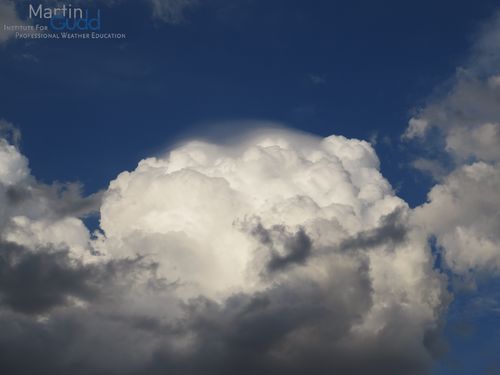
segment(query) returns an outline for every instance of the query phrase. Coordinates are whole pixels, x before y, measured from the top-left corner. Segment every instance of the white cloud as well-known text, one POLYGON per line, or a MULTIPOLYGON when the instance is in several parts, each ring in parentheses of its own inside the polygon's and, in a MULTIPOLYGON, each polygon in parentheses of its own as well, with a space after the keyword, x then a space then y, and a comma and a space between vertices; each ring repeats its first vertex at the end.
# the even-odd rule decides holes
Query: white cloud
MULTIPOLYGON (((421 158, 414 164, 439 176, 441 182, 430 191, 427 203, 411 211, 380 173, 378 157, 368 142, 336 136, 320 138, 286 130, 265 129, 224 146, 193 140, 163 155, 142 160, 134 171, 121 173, 110 184, 100 203, 99 196, 82 198, 74 185, 43 185, 31 175, 26 158, 6 140, 0 139, 0 313, 0 363, 14 360, 2 356, 13 342, 27 352, 39 353, 41 348, 32 342, 33 332, 44 331, 57 355, 42 361, 48 372, 78 363, 88 373, 111 372, 154 373, 159 368, 171 368, 178 373, 265 372, 292 369, 299 373, 366 373, 375 369, 381 373, 423 373, 432 360, 432 338, 437 336, 449 298, 445 278, 435 270, 427 236, 435 235, 449 269, 460 275, 478 272, 497 275, 500 267, 499 201, 499 87, 496 73, 483 73, 495 61, 480 54, 475 65, 459 73, 449 94, 430 102, 410 123, 404 138, 425 138, 433 127, 444 136, 445 151, 454 157, 456 169, 450 174, 433 160, 421 158), (93 237, 80 217, 99 206, 102 232, 93 237), (68 324, 82 333, 76 338, 67 336, 68 324), (50 294, 35 288, 46 284, 50 294), (12 321, 18 329, 12 334, 12 321)), ((155 16, 169 22, 178 22, 191 2, 153 1, 155 16)), ((497 29, 493 27, 494 35, 484 35, 478 45, 490 46, 497 29)), ((6 8, 12 17, 12 3, 6 8)))
POLYGON ((465 163, 472 158, 489 162, 495 162, 500 161, 499 145, 500 141, 500 89, 498 71, 500 64, 499 52, 500 30, 500 13, 498 13, 482 29, 472 49, 471 55, 464 68, 459 68, 451 83, 451 87, 445 94, 438 97, 434 97, 410 119, 404 138, 408 139, 417 138, 424 138, 427 144, 433 145, 437 142, 434 138, 442 135, 445 145, 445 151, 454 158, 458 165, 465 163), (438 133, 429 133, 429 129, 437 129, 438 133))
MULTIPOLYGON (((19 314, 47 309, 44 319, 50 322, 48 335, 66 335, 63 322, 70 321, 87 333, 78 336, 77 349, 57 348, 57 363, 71 363, 71 357, 95 371, 121 371, 123 365, 136 373, 153 373, 155 367, 177 369, 179 373, 214 373, 242 371, 269 373, 272 369, 322 373, 338 372, 363 373, 375 366, 382 372, 420 373, 433 361, 428 339, 439 331, 441 314, 448 301, 443 278, 433 269, 433 260, 424 230, 408 228, 410 211, 379 172, 379 160, 368 142, 336 136, 320 138, 286 130, 266 129, 224 146, 194 140, 178 147, 163 156, 142 160, 134 171, 120 173, 104 194, 101 207, 101 234, 92 239, 79 217, 81 204, 75 204, 75 195, 52 194, 55 188, 37 183, 30 174, 25 157, 5 142, 0 145, 1 173, 0 196, 8 210, 2 213, 0 246, 6 254, 0 261, 0 279, 16 280, 25 274, 22 265, 27 262, 41 269, 36 275, 46 275, 43 267, 55 268, 54 278, 70 279, 67 289, 56 286, 50 277, 39 279, 56 291, 37 303, 18 295, 30 291, 8 283, 0 293, 11 310, 19 314), (121 346, 112 352, 113 361, 102 362, 102 349, 119 340, 121 346), (54 249, 67 248, 69 258, 54 249), (145 342, 138 352, 136 346, 138 340, 145 342), (213 343, 218 342, 218 349, 212 353, 213 343)), ((14 315, 9 317, 23 326, 15 341, 31 336, 25 317, 14 315)), ((5 348, 8 333, 0 333, 0 347, 5 348)), ((42 365, 52 365, 49 358, 42 365)))
POLYGON ((28 163, 27 159, 19 153, 15 147, 7 142, 5 139, 0 139, 0 159, 3 161, 0 164, 0 181, 3 185, 16 184, 26 180, 29 174, 28 163))
POLYGON ((122 173, 111 185, 105 196, 101 210, 101 225, 108 239, 121 244, 114 252, 120 255, 128 248, 128 256, 136 252, 138 238, 143 244, 143 251, 155 254, 161 260, 160 269, 173 280, 179 278, 195 290, 213 298, 221 293, 238 291, 252 286, 263 287, 253 274, 248 274, 256 249, 255 240, 241 229, 247 221, 256 218, 266 227, 285 225, 295 232, 300 224, 316 233, 322 246, 334 246, 343 236, 351 235, 364 228, 374 227, 382 215, 388 214, 404 203, 393 195, 390 187, 377 170, 378 160, 368 143, 335 136, 322 140, 279 131, 255 138, 247 144, 222 147, 200 142, 193 142, 174 150, 167 157, 142 160, 135 171, 122 173), (321 230, 329 222, 334 231, 321 230))
POLYGON ((500 12, 484 26, 479 34, 465 68, 459 69, 451 84, 449 91, 438 97, 432 98, 410 122, 405 134, 405 138, 421 138, 424 150, 430 145, 434 152, 443 144, 441 152, 450 157, 453 166, 445 168, 441 158, 432 159, 422 158, 413 163, 417 168, 430 172, 440 183, 433 188, 428 195, 428 202, 415 210, 415 220, 425 228, 429 235, 435 235, 447 265, 454 273, 474 279, 476 273, 497 277, 500 265, 500 239, 498 235, 500 200, 498 193, 500 186, 500 89, 498 73, 499 66, 500 12), (430 133, 431 128, 438 131, 430 133))
POLYGON ((500 154, 498 146, 500 142, 500 109, 498 105, 500 101, 500 87, 492 83, 497 76, 490 76, 483 78, 472 76, 470 72, 462 71, 457 75, 455 83, 450 92, 443 97, 429 103, 416 117, 411 119, 408 127, 404 135, 406 139, 417 138, 422 138, 432 146, 437 141, 430 136, 426 138, 431 128, 438 129, 439 133, 432 133, 432 137, 437 137, 440 133, 444 139, 445 150, 460 164, 471 158, 492 162, 500 160, 500 154))
MULTIPOLYGON (((185 300, 201 295, 223 303, 230 295, 261 293, 277 284, 288 285, 308 283, 331 289, 331 293, 342 293, 354 303, 358 295, 371 295, 372 304, 359 317, 349 332, 345 332, 338 339, 356 347, 364 340, 382 341, 381 333, 396 328, 393 324, 399 319, 412 321, 406 328, 398 327, 398 339, 415 348, 425 357, 426 349, 420 346, 426 327, 438 327, 436 312, 444 303, 442 281, 432 269, 432 257, 427 246, 425 234, 412 231, 406 239, 393 245, 389 236, 365 249, 359 248, 341 251, 343 242, 362 233, 379 228, 386 216, 398 209, 408 211, 405 202, 395 196, 389 184, 378 171, 379 162, 372 147, 367 142, 334 136, 323 139, 283 130, 267 130, 238 144, 219 146, 202 142, 192 142, 174 149, 167 156, 142 160, 135 171, 122 173, 111 184, 105 195, 101 211, 101 226, 106 236, 100 246, 114 257, 131 256, 139 250, 152 256, 159 264, 158 273, 169 281, 178 283, 177 295, 185 300), (292 252, 292 235, 302 229, 312 243, 312 249, 305 260, 292 252), (290 260, 290 267, 270 275, 268 265, 273 256, 284 262, 290 260), (356 277, 365 262, 371 287, 348 283, 356 277)), ((330 325, 341 318, 332 313, 330 325)), ((348 310, 345 314, 359 315, 360 311, 348 310)), ((293 340, 286 345, 303 345, 293 340)))
POLYGON ((71 212, 77 213, 81 207, 79 214, 85 214, 86 199, 78 197, 74 186, 69 185, 65 186, 48 186, 37 182, 31 174, 28 165, 28 161, 19 151, 16 147, 10 144, 4 139, 0 139, 0 203, 2 210, 0 216, 0 241, 6 241, 11 242, 34 249, 40 247, 52 245, 66 247, 72 250, 74 257, 80 259, 91 259, 90 239, 89 232, 81 220, 76 217, 71 217, 71 212))
POLYGON ((427 231, 435 235, 440 246, 442 246, 446 262, 452 270, 458 274, 465 274, 476 271, 486 274, 498 275, 500 268, 500 235, 498 231, 500 224, 500 201, 498 193, 500 189, 500 171, 494 166, 481 162, 459 168, 451 174, 440 184, 435 186, 429 194, 429 202, 416 209, 415 214, 416 221, 421 225, 426 227, 427 231))

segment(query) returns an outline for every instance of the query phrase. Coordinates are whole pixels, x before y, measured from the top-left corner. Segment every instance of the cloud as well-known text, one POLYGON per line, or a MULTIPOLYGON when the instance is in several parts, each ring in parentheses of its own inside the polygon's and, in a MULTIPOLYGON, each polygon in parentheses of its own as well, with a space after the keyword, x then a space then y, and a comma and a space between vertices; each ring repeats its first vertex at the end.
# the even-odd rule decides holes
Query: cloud
POLYGON ((185 12, 199 4, 199 0, 148 0, 151 2, 153 11, 153 17, 165 22, 173 24, 177 24, 183 21, 185 12))
MULTIPOLYGON (((107 191, 84 197, 79 183, 43 184, 32 177, 27 158, 19 152, 17 131, 4 120, 0 145, 0 372, 24 374, 156 374, 257 373, 290 374, 364 373, 424 374, 442 350, 441 328, 450 297, 446 278, 438 271, 427 239, 433 237, 450 273, 461 276, 498 276, 500 265, 498 228, 500 207, 499 143, 498 72, 494 71, 496 53, 487 53, 497 39, 497 19, 483 30, 468 66, 458 72, 449 90, 442 97, 432 99, 410 121, 405 140, 439 135, 453 164, 450 171, 438 159, 423 157, 414 163, 419 169, 431 171, 440 180, 429 193, 427 202, 413 210, 397 196, 379 169, 379 160, 369 142, 337 136, 322 138, 285 129, 265 128, 222 145, 194 140, 176 146, 166 154, 141 160, 135 170, 122 172, 109 185, 107 191), (81 219, 99 210, 100 228, 92 234, 81 219)), ((176 24, 193 2, 153 2, 155 17, 176 24)))
POLYGON ((500 51, 498 47, 500 43, 500 12, 498 11, 492 15, 490 19, 482 24, 476 37, 467 65, 476 75, 485 77, 489 76, 493 72, 497 70, 500 65, 500 51))
POLYGON ((31 203, 33 199, 41 200, 45 200, 48 208, 51 212, 45 212, 46 217, 50 215, 61 218, 74 216, 79 217, 84 217, 98 212, 100 205, 102 196, 102 192, 95 193, 86 197, 82 197, 82 185, 78 183, 65 183, 67 184, 56 183, 49 185, 39 183, 35 183, 29 186, 23 185, 12 185, 8 186, 5 192, 8 205, 19 207, 31 203))
POLYGON ((454 274, 474 281, 479 274, 482 279, 486 277, 497 277, 500 264, 500 239, 497 234, 500 223, 498 212, 500 201, 498 193, 500 186, 500 100, 499 69, 500 13, 496 13, 480 30, 465 67, 459 69, 447 87, 439 96, 431 98, 410 122, 404 137, 408 139, 421 139, 420 146, 426 156, 413 162, 418 169, 431 173, 439 183, 430 190, 427 202, 415 210, 414 217, 416 225, 422 226, 430 236, 434 236, 447 266, 454 274))
POLYGON ((436 144, 431 138, 438 138, 444 141, 444 151, 454 158, 457 164, 466 163, 470 158, 487 162, 496 162, 500 160, 500 152, 498 146, 500 142, 500 90, 498 71, 500 64, 498 42, 500 38, 500 13, 497 13, 481 30, 473 47, 469 58, 465 67, 459 69, 449 84, 449 89, 429 100, 426 106, 418 110, 417 114, 409 120, 409 125, 404 135, 405 139, 424 139, 430 145, 436 144), (434 128, 437 132, 431 132, 434 128))
MULTIPOLYGON (((152 12, 152 17, 157 20, 168 24, 175 25, 183 23, 185 20, 185 16, 188 11, 200 6, 203 2, 199 0, 141 0, 141 5, 150 7, 152 12)), ((118 6, 122 3, 130 0, 100 0, 111 6, 118 6)), ((46 0, 44 1, 55 3, 53 0, 46 0)), ((78 0, 83 3, 83 0, 78 0)))
POLYGON ((410 211, 379 172, 379 162, 369 142, 335 136, 321 138, 288 130, 267 128, 223 145, 194 140, 178 146, 165 155, 141 160, 135 170, 119 174, 100 197, 82 197, 77 185, 44 185, 35 180, 19 150, 5 141, 0 142, 0 198, 3 208, 0 224, 0 360, 2 372, 66 374, 154 374, 259 373, 288 374, 367 373, 421 374, 428 369, 439 345, 442 313, 449 302, 443 277, 433 269, 433 260, 424 231, 410 227, 410 211), (100 230, 91 235, 80 218, 100 205, 100 230))
POLYGON ((405 214, 402 209, 398 208, 393 212, 382 217, 380 226, 374 229, 359 232, 354 236, 342 241, 339 248, 344 251, 371 248, 379 246, 388 246, 401 243, 406 239, 408 229, 405 224, 405 220, 400 217, 405 214))
POLYGON ((500 224, 500 201, 498 194, 500 187, 500 170, 495 166, 482 162, 478 162, 470 165, 462 166, 449 175, 439 184, 433 187, 428 196, 429 201, 415 210, 415 218, 419 224, 426 227, 428 232, 436 236, 438 245, 442 248, 446 262, 455 273, 465 275, 470 272, 480 272, 487 275, 498 275, 500 268, 500 238, 497 229, 500 224))
POLYGON ((16 147, 18 147, 21 139, 21 134, 20 130, 15 127, 10 123, 3 119, 0 119, 0 138, 7 140, 16 147))
POLYGON ((312 245, 311 240, 302 227, 294 234, 288 233, 285 227, 281 225, 274 225, 270 230, 266 229, 259 223, 251 230, 251 234, 256 237, 263 246, 267 247, 270 253, 270 258, 267 267, 270 272, 278 271, 286 268, 294 264, 304 264, 311 253, 311 249, 312 245), (283 249, 276 249, 274 245, 275 241, 283 245, 283 249))
MULTIPOLYGON (((185 20, 185 16, 188 11, 196 8, 202 3, 198 0, 142 0, 140 6, 149 6, 151 9, 151 16, 155 19, 162 22, 173 25, 182 24, 185 20)), ((10 31, 4 30, 3 25, 18 25, 16 26, 29 25, 25 20, 21 19, 16 7, 15 1, 11 0, 0 0, 0 45, 5 43, 15 35, 15 31, 10 31)), ((91 3, 98 4, 103 3, 111 7, 119 6, 124 2, 129 0, 97 0, 91 3)), ((61 4, 55 0, 41 0, 47 7, 56 7, 61 4)), ((88 6, 90 2, 81 0, 75 0, 72 5, 88 6)), ((28 54, 23 54, 24 58, 37 62, 37 58, 28 54)))
POLYGON ((90 242, 89 232, 81 219, 99 209, 100 201, 100 192, 87 197, 82 197, 80 192, 81 186, 76 183, 47 185, 39 182, 31 175, 27 160, 14 145, 9 144, 6 139, 0 139, 0 204, 2 208, 0 215, 0 236, 4 241, 13 243, 30 248, 45 247, 68 248, 75 258, 86 258, 91 259, 92 248, 90 242))
POLYGON ((497 146, 500 141, 500 110, 498 106, 500 99, 500 87, 491 83, 497 76, 490 76, 485 79, 475 76, 469 71, 459 71, 452 88, 444 97, 430 103, 420 111, 417 118, 412 118, 405 134, 405 138, 425 138, 428 134, 436 137, 436 133, 429 133, 430 129, 435 128, 444 139, 445 149, 458 163, 462 163, 471 158, 491 162, 500 160, 500 153, 497 146))
POLYGON ((425 136, 426 133, 429 127, 429 124, 427 120, 419 119, 415 118, 411 118, 409 121, 409 125, 404 134, 403 135, 403 139, 411 139, 425 136))
MULTIPOLYGON (((203 2, 199 0, 141 0, 143 6, 150 6, 152 11, 152 17, 157 20, 170 24, 179 24, 185 21, 185 15, 188 11, 201 5, 203 2)), ((100 0, 111 6, 118 6, 122 3, 130 0, 100 0)), ((54 0, 44 0, 47 2, 51 2, 57 4, 54 0)), ((83 4, 86 2, 80 0, 83 4)))
POLYGON ((326 77, 323 75, 312 74, 308 74, 308 78, 310 81, 312 83, 316 85, 322 85, 327 83, 326 77))
POLYGON ((88 299, 99 292, 98 286, 88 284, 92 281, 91 268, 79 264, 73 265, 67 251, 61 250, 57 251, 44 249, 36 251, 30 251, 23 247, 10 243, 0 243, 0 299, 2 304, 18 312, 33 314, 45 312, 58 305, 64 305, 69 297, 88 299))
POLYGON ((444 166, 440 162, 436 160, 425 158, 418 158, 413 161, 412 164, 413 167, 418 170, 433 177, 437 181, 441 180, 442 178, 446 176, 448 172, 444 166))
POLYGON ((133 254, 139 247, 158 262, 158 275, 175 284, 175 293, 192 312, 184 320, 195 338, 190 347, 191 368, 174 360, 170 351, 158 357, 165 369, 181 365, 182 371, 221 373, 243 372, 288 373, 364 372, 376 363, 379 371, 419 373, 431 363, 433 355, 425 339, 440 327, 438 312, 446 303, 442 280, 432 267, 432 259, 425 236, 417 232, 407 235, 404 229, 407 205, 397 197, 378 170, 379 161, 369 143, 334 136, 323 139, 286 130, 269 129, 225 146, 196 141, 179 146, 166 156, 142 160, 135 171, 121 173, 105 193, 101 210, 101 227, 106 235, 102 245, 113 257, 133 254), (405 346, 408 351, 403 354, 399 348, 405 346), (388 347, 388 341, 400 344, 388 347))
POLYGON ((30 172, 28 166, 28 162, 26 158, 18 152, 18 150, 15 146, 10 144, 5 138, 0 138, 0 157, 2 161, 0 165, 0 182, 4 185, 10 185, 25 181, 28 177, 30 172))
POLYGON ((0 0, 0 27, 1 25, 0 34, 0 45, 6 42, 15 35, 15 31, 5 30, 3 25, 25 25, 25 22, 22 21, 17 14, 15 2, 10 0, 0 0))

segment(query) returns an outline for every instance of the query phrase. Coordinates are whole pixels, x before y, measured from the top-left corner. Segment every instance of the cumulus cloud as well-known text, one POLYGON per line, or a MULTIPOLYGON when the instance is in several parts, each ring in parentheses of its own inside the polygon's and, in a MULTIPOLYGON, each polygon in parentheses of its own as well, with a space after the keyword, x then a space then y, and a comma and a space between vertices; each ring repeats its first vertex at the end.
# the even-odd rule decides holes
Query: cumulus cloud
POLYGON ((459 165, 471 159, 482 160, 488 162, 497 162, 500 158, 498 145, 500 141, 500 109, 498 105, 500 101, 500 60, 498 56, 500 36, 500 13, 498 13, 482 28, 472 49, 471 56, 464 67, 459 68, 448 89, 441 95, 430 99, 425 107, 420 109, 414 117, 410 119, 408 128, 403 136, 407 139, 423 138, 428 143, 434 143, 431 138, 425 138, 429 135, 432 137, 441 136, 444 141, 445 151, 453 157, 459 165), (433 128, 436 132, 432 133, 433 128))
MULTIPOLYGON (((460 70, 447 94, 433 99, 410 121, 405 140, 439 136, 453 164, 451 171, 435 159, 423 157, 413 163, 422 170, 431 171, 439 181, 429 193, 427 202, 413 210, 397 196, 379 169, 379 161, 369 142, 337 136, 322 138, 285 129, 264 128, 222 145, 203 141, 190 141, 177 146, 165 154, 141 160, 133 171, 125 171, 111 181, 106 191, 83 197, 79 183, 43 184, 32 177, 27 158, 19 151, 19 133, 4 120, 0 126, 0 370, 5 373, 78 374, 256 374, 351 373, 424 374, 442 349, 441 328, 449 297, 446 278, 436 270, 428 239, 433 236, 449 270, 456 275, 497 275, 500 267, 499 243, 500 210, 499 135, 499 75, 495 69, 495 53, 486 54, 497 41, 498 19, 485 28, 467 68, 460 70), (91 234, 82 219, 99 211, 101 227, 91 234)), ((176 23, 192 2, 153 1, 155 16, 176 23)))
POLYGON ((38 182, 31 174, 27 160, 14 145, 8 143, 6 139, 0 139, 0 204, 2 208, 0 215, 0 236, 6 241, 29 247, 39 247, 56 245, 69 248, 77 258, 89 257, 92 251, 89 239, 89 232, 81 219, 86 216, 98 210, 100 203, 100 192, 87 197, 82 197, 80 193, 81 186, 77 184, 58 184, 48 185, 38 182))
MULTIPOLYGON (((446 151, 460 164, 472 158, 491 162, 500 160, 500 152, 498 146, 500 139, 500 110, 498 104, 500 100, 500 86, 491 83, 498 77, 494 75, 484 78, 477 77, 469 71, 462 70, 457 73, 456 81, 450 91, 444 97, 431 102, 419 112, 418 118, 412 118, 405 134, 405 138, 425 138, 433 127, 443 137, 446 151)), ((435 137, 437 133, 429 133, 435 137)))
POLYGON ((371 371, 394 374, 422 374, 429 367, 438 347, 442 315, 448 300, 444 279, 434 268, 425 230, 411 228, 410 210, 379 172, 379 160, 368 142, 336 136, 320 138, 288 130, 265 129, 223 146, 196 140, 178 146, 165 155, 142 160, 134 171, 120 173, 101 197, 81 197, 78 188, 42 185, 31 176, 26 157, 4 139, 0 144, 0 196, 3 208, 0 224, 0 361, 3 371, 20 373, 85 374, 227 373, 324 374, 333 372, 361 374, 371 371), (80 218, 100 205, 100 229, 91 235, 80 218))
POLYGON ((462 166, 445 178, 443 182, 433 187, 428 196, 430 201, 416 209, 415 217, 419 224, 425 226, 428 232, 434 234, 437 238, 438 245, 442 248, 447 263, 456 273, 461 274, 478 271, 483 273, 497 275, 500 268, 500 237, 497 229, 500 223, 500 201, 498 194, 500 187, 500 170, 495 166, 482 162, 462 166))
POLYGON ((465 67, 460 68, 446 91, 441 96, 432 98, 411 120, 404 136, 407 139, 421 139, 424 151, 430 146, 436 151, 443 147, 437 158, 420 158, 413 163, 416 167, 433 175, 439 183, 428 193, 428 202, 416 209, 414 217, 417 224, 425 227, 430 236, 435 236, 438 245, 444 256, 445 264, 456 274, 474 279, 477 274, 497 276, 500 263, 500 239, 497 234, 500 223, 498 212, 500 201, 498 194, 500 187, 499 173, 500 153, 500 61, 499 57, 500 13, 483 26, 472 49, 471 55, 465 67))
POLYGON ((254 279, 253 270, 248 264, 258 262, 254 268, 305 250, 293 249, 302 230, 309 240, 303 239, 302 248, 310 241, 316 241, 318 247, 332 247, 341 239, 378 225, 381 217, 406 204, 393 194, 391 187, 378 171, 378 160, 369 143, 332 136, 322 141, 310 136, 270 130, 241 145, 218 146, 201 142, 192 142, 172 151, 168 157, 144 159, 135 171, 122 173, 110 186, 104 198, 101 210, 101 225, 109 243, 119 244, 116 250, 110 245, 106 250, 114 255, 127 251, 130 256, 136 251, 138 237, 144 250, 166 258, 161 269, 172 278, 183 277, 186 291, 193 289, 189 294, 202 292, 214 297, 253 286, 257 290, 265 286, 254 279), (248 227, 256 219, 283 246, 279 249, 271 239, 256 239, 248 227), (222 251, 226 247, 231 247, 237 242, 239 251, 222 251), (256 245, 264 248, 256 253, 256 245))

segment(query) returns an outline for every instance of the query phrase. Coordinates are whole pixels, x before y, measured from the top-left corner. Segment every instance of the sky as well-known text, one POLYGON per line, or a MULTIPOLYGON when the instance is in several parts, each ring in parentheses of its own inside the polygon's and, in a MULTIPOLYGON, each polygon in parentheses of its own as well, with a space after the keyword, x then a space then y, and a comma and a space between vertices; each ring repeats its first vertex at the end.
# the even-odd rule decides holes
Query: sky
POLYGON ((500 9, 497 1, 437 1, 154 0, 34 1, 0 0, 0 327, 0 373, 31 374, 34 367, 43 374, 195 374, 254 373, 285 374, 367 373, 394 374, 500 374, 499 347, 500 197, 500 9), (21 38, 5 26, 50 25, 50 20, 30 17, 30 6, 54 9, 64 4, 100 13, 101 35, 116 33, 124 37, 103 39, 43 39, 35 29, 21 38))

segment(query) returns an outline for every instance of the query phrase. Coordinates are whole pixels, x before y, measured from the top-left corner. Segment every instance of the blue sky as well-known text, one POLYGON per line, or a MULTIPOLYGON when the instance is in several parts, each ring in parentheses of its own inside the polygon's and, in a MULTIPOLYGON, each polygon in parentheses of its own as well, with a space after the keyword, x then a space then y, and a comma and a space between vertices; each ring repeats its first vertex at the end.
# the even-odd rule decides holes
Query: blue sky
MULTIPOLYGON (((385 3, 321 1, 310 4, 303 1, 242 1, 235 4, 222 1, 215 1, 187 12, 184 23, 173 25, 151 20, 149 7, 139 3, 128 3, 116 8, 103 9, 104 30, 127 32, 127 41, 62 41, 16 42, 1 49, 2 90, 0 94, 0 107, 3 117, 16 124, 24 132, 23 150, 30 159, 35 175, 44 180, 81 180, 90 191, 106 187, 107 182, 120 171, 134 167, 138 159, 164 147, 200 124, 236 119, 257 119, 274 120, 320 135, 339 134, 367 139, 374 135, 396 139, 403 132, 411 113, 444 81, 449 78, 467 55, 471 37, 481 22, 492 13, 496 2, 449 1, 404 3, 393 0, 385 3), (315 83, 311 76, 321 77, 325 82, 315 83)), ((403 156, 395 149, 380 149, 384 173, 410 202, 420 203, 425 197, 421 189, 413 189, 415 176, 408 175, 399 166, 403 156)))
MULTIPOLYGON (((0 117, 14 124, 23 134, 21 151, 29 160, 33 175, 42 182, 81 181, 87 195, 103 189, 122 171, 135 169, 138 161, 148 156, 161 153, 181 140, 193 137, 217 138, 246 131, 245 120, 273 121, 320 136, 337 135, 374 141, 374 147, 381 162, 381 170, 400 196, 413 207, 422 204, 435 181, 409 166, 422 150, 400 140, 410 118, 429 101, 447 89, 458 68, 466 64, 476 35, 481 25, 497 11, 498 1, 313 1, 211 0, 186 9, 178 22, 167 22, 151 17, 151 5, 141 1, 126 1, 112 7, 97 1, 102 13, 104 31, 127 33, 125 40, 54 40, 30 41, 10 40, 0 47, 0 117)), ((499 287, 497 281, 479 281, 479 291, 458 293, 447 316, 446 334, 449 350, 433 367, 433 374, 500 373, 500 363, 496 357, 500 334, 497 308, 483 310, 478 306, 486 300, 497 306, 499 287)), ((21 18, 26 17, 26 1, 18 1, 16 5, 21 18)))

